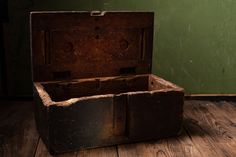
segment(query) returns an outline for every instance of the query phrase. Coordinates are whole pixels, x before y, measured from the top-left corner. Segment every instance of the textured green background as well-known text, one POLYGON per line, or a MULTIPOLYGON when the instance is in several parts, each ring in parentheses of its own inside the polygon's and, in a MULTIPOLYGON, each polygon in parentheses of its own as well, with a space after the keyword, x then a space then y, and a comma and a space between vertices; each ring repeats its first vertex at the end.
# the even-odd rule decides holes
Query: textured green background
POLYGON ((21 2, 22 7, 13 0, 9 0, 10 6, 10 22, 8 25, 11 32, 8 32, 13 35, 10 45, 10 56, 15 57, 18 53, 18 57, 13 58, 15 62, 12 69, 14 76, 11 85, 11 94, 22 95, 26 95, 31 93, 30 75, 29 62, 29 54, 27 33, 28 29, 28 11, 33 10, 122 10, 149 11, 155 11, 155 24, 154 45, 153 68, 154 73, 185 88, 187 93, 209 93, 213 94, 222 93, 236 93, 236 5, 236 1, 232 0, 147 0, 130 0, 126 1, 118 0, 102 0, 98 1, 86 0, 41 0, 29 1, 25 0, 21 2), (17 72, 23 70, 23 74, 19 76, 17 72), (16 85, 18 90, 13 90, 16 85))
POLYGON ((184 87, 187 93, 236 93, 236 1, 232 0, 148 0, 150 1, 142 0, 143 1, 130 0, 125 2, 121 0, 104 0, 104 10, 150 10, 155 11, 156 15, 155 20, 155 34, 154 47, 153 70, 154 73, 183 87, 184 87))

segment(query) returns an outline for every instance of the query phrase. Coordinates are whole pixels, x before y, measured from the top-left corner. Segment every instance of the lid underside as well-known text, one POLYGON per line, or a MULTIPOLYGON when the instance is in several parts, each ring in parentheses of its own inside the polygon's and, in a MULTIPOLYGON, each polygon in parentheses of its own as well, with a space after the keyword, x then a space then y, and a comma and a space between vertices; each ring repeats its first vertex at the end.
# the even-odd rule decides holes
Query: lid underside
POLYGON ((31 15, 31 39, 33 74, 33 81, 50 81, 64 79, 91 78, 94 77, 126 75, 134 75, 151 73, 152 52, 153 42, 153 29, 154 13, 150 12, 104 12, 100 13, 94 12, 33 12, 31 15))

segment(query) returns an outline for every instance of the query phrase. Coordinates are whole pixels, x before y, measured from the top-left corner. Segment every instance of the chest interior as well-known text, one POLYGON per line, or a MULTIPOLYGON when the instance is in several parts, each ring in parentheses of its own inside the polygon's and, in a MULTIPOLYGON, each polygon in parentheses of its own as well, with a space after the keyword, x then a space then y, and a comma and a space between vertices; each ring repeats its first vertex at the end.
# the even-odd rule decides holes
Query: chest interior
POLYGON ((132 92, 138 92, 149 91, 147 92, 156 91, 161 91, 176 88, 174 85, 167 82, 160 78, 155 76, 155 75, 148 74, 146 75, 141 75, 121 77, 106 77, 87 79, 83 79, 67 81, 57 81, 53 82, 41 83, 45 91, 49 94, 51 99, 56 102, 59 101, 64 101, 72 98, 76 98, 92 96, 96 95, 117 94, 122 94, 132 92))
POLYGON ((33 81, 41 84, 40 88, 49 95, 50 99, 55 102, 69 100, 67 99, 110 94, 119 94, 133 92, 147 92, 177 88, 176 86, 156 76, 151 74, 152 62, 153 33, 154 15, 152 12, 103 12, 98 14, 87 12, 65 12, 61 13, 55 12, 46 13, 42 12, 38 13, 36 12, 31 15, 31 36, 33 72, 33 81))

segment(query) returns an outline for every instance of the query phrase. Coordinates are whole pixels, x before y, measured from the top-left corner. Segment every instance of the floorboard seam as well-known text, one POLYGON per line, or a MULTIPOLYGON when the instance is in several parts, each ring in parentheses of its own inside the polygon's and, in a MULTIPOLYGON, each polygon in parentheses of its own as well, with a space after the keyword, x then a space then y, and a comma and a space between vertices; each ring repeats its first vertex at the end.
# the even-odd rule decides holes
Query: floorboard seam
POLYGON ((188 136, 193 143, 193 140, 189 132, 183 124, 183 128, 188 136))
POLYGON ((37 152, 38 146, 39 145, 40 137, 38 137, 37 142, 33 155, 33 157, 35 157, 37 152))
POLYGON ((116 151, 117 157, 119 157, 118 145, 116 145, 116 151))

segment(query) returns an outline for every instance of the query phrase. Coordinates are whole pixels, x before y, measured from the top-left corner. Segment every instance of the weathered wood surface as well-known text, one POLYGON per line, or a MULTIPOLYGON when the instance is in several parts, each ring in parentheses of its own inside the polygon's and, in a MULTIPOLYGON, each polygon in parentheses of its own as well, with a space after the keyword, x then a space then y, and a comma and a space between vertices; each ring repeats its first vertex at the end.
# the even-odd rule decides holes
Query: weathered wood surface
MULTIPOLYGON (((57 157, 134 157, 209 157, 236 157, 236 103, 232 102, 189 101, 185 101, 184 113, 185 117, 183 130, 181 136, 155 141, 151 141, 140 143, 128 144, 110 147, 91 149, 58 155, 57 157)), ((21 156, 26 157, 30 156, 43 157, 52 157, 37 134, 33 117, 33 108, 31 103, 6 103, 0 102, 1 106, 0 115, 0 157, 17 156, 21 156)))
POLYGON ((151 73, 152 49, 154 16, 154 12, 106 12, 104 16, 94 16, 89 12, 32 12, 31 15, 31 43, 32 52, 33 78, 34 82, 71 79, 113 76, 128 74, 142 74, 151 73))
POLYGON ((32 66, 34 87, 34 93, 37 105, 36 112, 36 123, 42 140, 50 151, 56 153, 63 153, 88 148, 93 148, 128 143, 150 139, 156 139, 173 136, 179 134, 182 125, 183 113, 183 99, 184 93, 183 89, 169 82, 155 76, 151 74, 153 38, 154 12, 75 12, 59 12, 55 11, 53 12, 30 12, 32 66))
POLYGON ((0 101, 0 153, 0 157, 31 157, 35 153, 36 147, 38 143, 39 137, 38 132, 37 134, 34 118, 33 107, 32 102, 4 102, 0 101))
MULTIPOLYGON (((113 147, 109 147, 93 149, 84 150, 76 152, 66 153, 58 155, 56 156, 59 157, 118 157, 117 154, 116 148, 114 145, 113 147)), ((39 144, 38 144, 36 152, 35 157, 52 157, 46 148, 41 139, 40 138, 39 144)))
POLYGON ((88 79, 69 81, 61 81, 59 84, 54 82, 41 83, 37 82, 34 83, 34 95, 36 104, 36 123, 42 140, 46 145, 50 152, 61 153, 73 151, 80 149, 101 147, 147 140, 148 139, 158 139, 179 134, 182 126, 184 97, 183 89, 154 75, 147 74, 141 75, 122 77, 88 79), (91 89, 87 92, 84 92, 84 89, 91 89), (57 100, 59 97, 66 101, 57 100), (61 93, 56 96, 52 96, 56 93, 61 93), (98 81, 100 85, 95 85, 98 81), (79 84, 83 82, 84 84, 79 84), (138 87, 141 83, 142 85, 138 87))

